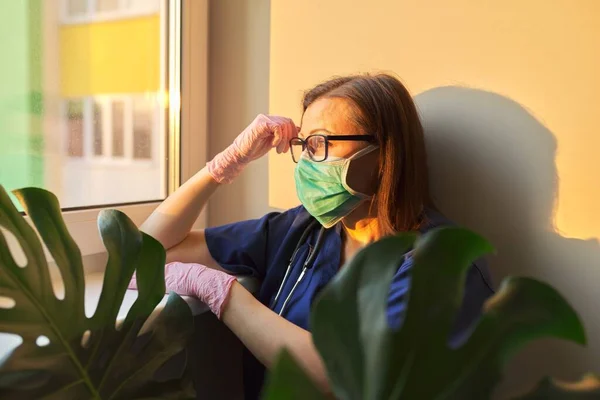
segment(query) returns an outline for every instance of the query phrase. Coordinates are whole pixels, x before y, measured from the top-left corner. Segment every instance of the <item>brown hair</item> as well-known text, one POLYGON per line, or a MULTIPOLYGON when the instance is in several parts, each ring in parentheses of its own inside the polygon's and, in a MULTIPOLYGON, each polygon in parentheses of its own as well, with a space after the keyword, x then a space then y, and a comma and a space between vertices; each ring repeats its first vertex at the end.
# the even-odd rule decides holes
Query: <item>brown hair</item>
POLYGON ((426 207, 434 207, 429 192, 427 164, 423 130, 416 107, 409 92, 397 78, 387 74, 359 75, 334 78, 318 85, 304 94, 303 103, 303 112, 316 100, 322 98, 340 98, 348 100, 353 104, 355 110, 353 117, 354 123, 366 133, 374 135, 380 147, 379 154, 378 187, 372 204, 376 209, 382 235, 418 229, 424 221, 424 211, 426 207))

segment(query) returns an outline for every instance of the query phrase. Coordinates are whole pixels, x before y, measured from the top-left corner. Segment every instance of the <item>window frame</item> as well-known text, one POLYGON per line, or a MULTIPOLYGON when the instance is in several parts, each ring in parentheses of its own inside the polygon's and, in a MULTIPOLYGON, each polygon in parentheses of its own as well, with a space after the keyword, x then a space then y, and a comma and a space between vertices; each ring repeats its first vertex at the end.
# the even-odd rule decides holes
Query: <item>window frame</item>
MULTIPOLYGON (((166 175, 168 183, 167 195, 171 193, 203 167, 206 163, 207 153, 207 97, 208 41, 208 0, 166 0, 161 3, 161 25, 168 30, 168 35, 161 35, 161 59, 167 60, 167 72, 161 75, 161 85, 165 98, 169 105, 167 112, 161 114, 161 122, 167 125, 168 162, 161 162, 161 174, 166 175)), ((107 208, 115 209, 125 212, 138 227, 160 204, 160 200, 130 204, 120 204, 91 208, 63 209, 63 217, 68 229, 79 247, 83 257, 106 252, 97 228, 97 219, 100 212, 107 208)), ((206 207, 194 225, 194 230, 206 227, 206 207)))

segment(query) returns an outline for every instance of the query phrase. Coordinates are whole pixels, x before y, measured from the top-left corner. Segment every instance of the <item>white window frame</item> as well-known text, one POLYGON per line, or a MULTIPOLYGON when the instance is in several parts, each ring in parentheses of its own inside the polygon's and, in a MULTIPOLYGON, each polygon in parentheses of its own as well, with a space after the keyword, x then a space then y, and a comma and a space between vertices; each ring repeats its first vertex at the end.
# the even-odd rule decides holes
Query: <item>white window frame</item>
MULTIPOLYGON (((170 27, 167 37, 169 43, 161 43, 161 60, 168 60, 169 70, 177 73, 161 74, 161 86, 169 102, 169 111, 161 123, 168 124, 168 135, 169 163, 161 163, 161 174, 168 177, 168 193, 171 193, 203 167, 206 163, 207 153, 207 72, 208 50, 208 0, 169 0, 160 7, 166 7, 161 13, 161 25, 170 27), (167 26, 167 15, 170 21, 167 26)), ((98 232, 97 219, 101 210, 108 207, 64 211, 63 216, 68 228, 84 256, 106 252, 98 232)), ((122 210, 138 227, 152 212, 160 202, 149 202, 143 204, 111 206, 107 208, 122 210)), ((195 229, 204 228, 206 224, 206 208, 194 225, 195 229)))
POLYGON ((87 11, 81 15, 70 15, 68 8, 69 0, 60 0, 60 9, 61 23, 67 25, 111 21, 122 19, 128 19, 157 14, 162 6, 155 1, 143 3, 147 7, 142 7, 130 9, 126 6, 128 0, 119 0, 118 9, 113 11, 96 11, 97 0, 85 0, 87 11))

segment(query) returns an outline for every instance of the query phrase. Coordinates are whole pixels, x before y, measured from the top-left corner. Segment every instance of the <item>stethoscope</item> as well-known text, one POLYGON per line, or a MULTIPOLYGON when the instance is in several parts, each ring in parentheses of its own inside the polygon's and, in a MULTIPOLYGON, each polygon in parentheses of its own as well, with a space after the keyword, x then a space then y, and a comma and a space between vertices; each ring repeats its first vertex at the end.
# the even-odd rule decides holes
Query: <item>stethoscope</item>
MULTIPOLYGON (((308 269, 312 268, 313 263, 324 240, 325 227, 321 227, 314 248, 309 245, 309 251, 300 274, 278 313, 281 317, 285 309, 288 302, 308 269)), ((296 260, 297 253, 302 245, 306 240, 316 226, 319 225, 318 221, 313 220, 304 231, 293 252, 281 284, 274 299, 271 304, 271 308, 273 311, 275 307, 288 278, 293 265, 296 260)))

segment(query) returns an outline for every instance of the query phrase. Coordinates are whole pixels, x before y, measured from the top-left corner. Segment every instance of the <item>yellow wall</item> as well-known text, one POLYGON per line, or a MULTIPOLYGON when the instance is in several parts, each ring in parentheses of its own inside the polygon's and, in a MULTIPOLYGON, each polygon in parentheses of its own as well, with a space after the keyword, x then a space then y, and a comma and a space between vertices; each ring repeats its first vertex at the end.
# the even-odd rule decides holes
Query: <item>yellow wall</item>
MULTIPOLYGON (((598 284, 600 280, 600 123, 600 0, 512 0, 492 1, 470 0, 271 0, 270 113, 287 115, 299 122, 301 92, 332 76, 359 72, 390 71, 399 76, 415 96, 426 128, 433 193, 442 211, 452 219, 483 234, 496 246, 497 254, 488 258, 496 283, 505 275, 532 275, 555 286, 580 313, 588 333, 589 349, 551 344, 530 347, 511 364, 503 393, 517 391, 547 373, 571 380, 586 370, 600 371, 600 324, 598 284)), ((293 163, 288 155, 269 154, 269 202, 272 207, 285 208, 298 204, 293 181, 293 163)))
POLYGON ((126 93, 155 92, 159 90, 160 50, 160 16, 151 16, 139 18, 89 24, 65 26, 60 28, 61 93, 65 97, 70 97, 106 93, 126 93))
MULTIPOLYGON (((301 91, 330 76, 378 69, 396 72, 415 95, 437 86, 456 85, 480 88, 507 96, 527 108, 556 136, 558 147, 556 162, 560 180, 556 227, 567 236, 581 238, 600 237, 600 141, 598 115, 600 108, 600 29, 597 23, 600 12, 600 2, 596 0, 509 0, 490 2, 471 0, 442 1, 402 0, 377 1, 319 0, 290 1, 274 0, 272 4, 270 112, 290 115, 299 119, 301 91)), ((296 204, 291 171, 293 167, 286 157, 271 156, 270 199, 271 206, 286 208, 296 204)))

